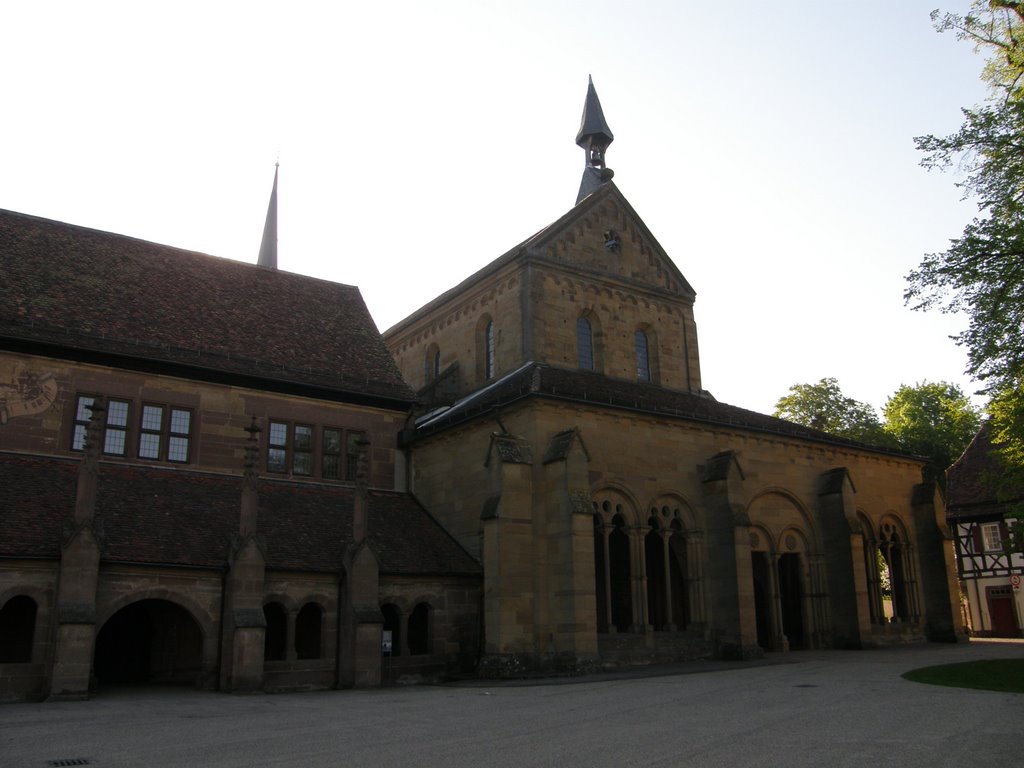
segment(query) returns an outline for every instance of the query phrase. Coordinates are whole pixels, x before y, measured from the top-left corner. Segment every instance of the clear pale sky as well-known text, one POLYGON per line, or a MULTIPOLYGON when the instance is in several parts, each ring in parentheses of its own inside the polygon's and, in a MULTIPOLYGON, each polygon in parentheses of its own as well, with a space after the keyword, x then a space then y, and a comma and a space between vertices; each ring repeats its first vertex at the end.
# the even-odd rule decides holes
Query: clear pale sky
MULTIPOLYGON (((846 394, 880 408, 900 384, 948 379, 972 393, 978 387, 962 375, 966 355, 947 337, 963 328, 964 319, 914 312, 903 305, 904 278, 925 253, 943 250, 977 211, 954 187, 955 175, 924 172, 911 137, 956 130, 963 108, 983 101, 982 60, 967 44, 933 30, 928 14, 940 0, 866 0, 855 4, 794 0, 744 3, 563 1, 471 2, 42 2, 6 3, 0 28, 0 71, 5 72, 0 123, 0 207, 255 263, 276 163, 279 159, 279 265, 282 269, 358 286, 382 331, 566 212, 573 205, 584 163, 583 151, 573 144, 591 74, 615 139, 606 157, 617 184, 694 287, 704 386, 722 401, 768 413, 791 385, 836 376, 846 394)), ((963 13, 969 3, 959 0, 941 8, 963 13)))

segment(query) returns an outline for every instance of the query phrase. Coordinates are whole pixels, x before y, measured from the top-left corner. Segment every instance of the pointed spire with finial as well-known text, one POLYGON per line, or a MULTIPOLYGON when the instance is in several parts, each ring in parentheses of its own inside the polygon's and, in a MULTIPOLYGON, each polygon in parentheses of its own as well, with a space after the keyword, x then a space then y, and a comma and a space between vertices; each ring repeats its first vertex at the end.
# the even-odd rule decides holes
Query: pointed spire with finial
POLYGON ((275 163, 275 173, 270 201, 268 207, 264 230, 257 265, 277 270, 277 192, 279 163, 275 163))
POLYGON ((594 87, 592 77, 588 77, 588 89, 579 131, 575 142, 586 151, 586 165, 576 203, 597 190, 605 181, 612 179, 613 173, 605 164, 605 154, 614 137, 604 117, 602 108, 594 87))

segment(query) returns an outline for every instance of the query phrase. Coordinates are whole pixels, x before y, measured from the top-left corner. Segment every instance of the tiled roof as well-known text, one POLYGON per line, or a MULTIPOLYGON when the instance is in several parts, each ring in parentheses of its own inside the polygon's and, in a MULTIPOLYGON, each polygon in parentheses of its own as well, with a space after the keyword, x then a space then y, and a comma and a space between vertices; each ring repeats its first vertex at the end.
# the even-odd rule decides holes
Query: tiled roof
POLYGON ((1024 488, 1018 489, 1015 498, 1005 499, 1003 503, 998 499, 993 479, 998 478, 1002 472, 999 460, 995 453, 991 433, 991 424, 986 422, 962 454, 946 472, 947 482, 946 497, 947 517, 957 519, 991 517, 1000 517, 1008 507, 1008 503, 1024 500, 1024 488))
POLYGON ((890 450, 871 446, 787 421, 723 403, 706 394, 691 393, 668 389, 654 384, 615 379, 592 371, 559 368, 539 363, 528 363, 490 385, 463 398, 445 410, 435 410, 417 421, 417 434, 426 435, 472 418, 525 397, 537 396, 569 400, 593 407, 633 410, 665 417, 775 434, 817 442, 913 458, 890 450))
POLYGON ((357 288, 8 211, 0 210, 0 336, 32 343, 44 343, 215 372, 381 398, 409 403, 415 399, 387 350, 357 288))
MULTIPOLYGON (((177 470, 100 463, 95 520, 102 536, 104 561, 218 568, 226 567, 230 543, 239 526, 242 478, 177 470)), ((269 567, 274 569, 338 573, 346 547, 350 545, 354 490, 350 487, 260 479, 258 488, 260 500, 258 530, 265 540, 269 567)), ((0 454, 0 557, 59 558, 63 526, 74 510, 78 461, 0 454)), ((369 494, 369 540, 385 575, 477 575, 482 569, 409 494, 371 490, 369 494)))

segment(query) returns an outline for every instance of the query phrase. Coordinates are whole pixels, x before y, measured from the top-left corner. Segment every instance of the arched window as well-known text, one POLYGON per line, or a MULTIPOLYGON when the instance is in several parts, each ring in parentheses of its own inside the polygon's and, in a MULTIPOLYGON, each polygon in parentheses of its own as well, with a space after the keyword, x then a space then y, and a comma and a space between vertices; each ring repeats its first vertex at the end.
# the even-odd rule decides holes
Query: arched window
POLYGON ((0 611, 0 663, 31 663, 37 609, 37 604, 30 596, 18 595, 8 600, 0 611))
POLYGON ((436 343, 432 343, 428 347, 426 351, 424 363, 424 383, 428 384, 439 377, 441 368, 441 357, 439 348, 436 343))
POLYGON ((392 648, 391 653, 392 657, 401 655, 401 614, 399 608, 393 604, 386 604, 381 607, 381 611, 384 618, 383 630, 391 633, 392 648))
POLYGON ((609 535, 609 572, 611 607, 611 622, 619 632, 628 632, 632 623, 632 613, 630 553, 630 545, 624 517, 617 513, 612 520, 612 529, 609 535))
POLYGON ((685 629, 690 621, 689 610, 689 601, 687 577, 688 566, 687 559, 687 542, 681 525, 677 519, 670 524, 671 533, 669 540, 669 575, 671 587, 670 613, 672 624, 678 629, 685 629))
POLYGON ((316 659, 321 658, 323 611, 320 605, 312 602, 304 604, 296 617, 295 630, 295 642, 296 658, 301 659, 316 659))
POLYGON ((585 370, 594 370, 594 349, 592 328, 590 320, 584 316, 577 317, 576 329, 578 360, 578 368, 585 370))
POLYGON ((651 381, 651 372, 648 335, 643 331, 639 329, 635 331, 635 346, 636 368, 637 379, 640 381, 651 381))
POLYGON ((667 589, 671 587, 666 577, 667 561, 665 557, 665 540, 661 534, 658 519, 652 515, 648 521, 648 529, 644 539, 644 547, 647 589, 648 624, 652 625, 655 631, 665 630, 671 622, 668 611, 669 595, 667 589))
POLYGON ((430 607, 427 603, 418 603, 409 616, 408 625, 408 647, 410 655, 424 655, 429 653, 429 629, 430 607))
POLYGON ((484 383, 490 380, 495 376, 496 370, 495 341, 495 331, 493 322, 490 316, 485 314, 478 320, 476 332, 476 370, 478 383, 484 383))
POLYGON ((264 605, 263 609, 266 622, 264 657, 265 661, 272 661, 285 660, 287 645, 287 612, 284 606, 277 602, 264 605))
POLYGON ((488 381, 494 377, 495 367, 494 333, 493 322, 488 322, 485 331, 485 377, 488 381))
POLYGON ((862 529, 864 565, 870 620, 872 624, 881 624, 887 621, 883 605, 883 592, 887 601, 890 595, 888 569, 880 547, 875 537, 872 524, 866 516, 858 511, 857 515, 862 529))

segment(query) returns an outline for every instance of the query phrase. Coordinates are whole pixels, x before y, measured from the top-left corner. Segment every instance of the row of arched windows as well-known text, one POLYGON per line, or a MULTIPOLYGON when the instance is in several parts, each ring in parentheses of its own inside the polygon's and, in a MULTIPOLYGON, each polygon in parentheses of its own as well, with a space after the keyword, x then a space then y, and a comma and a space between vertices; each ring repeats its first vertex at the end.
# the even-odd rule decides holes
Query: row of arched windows
MULTIPOLYGON (((306 602, 294 616, 294 624, 289 625, 290 615, 285 606, 278 602, 267 602, 263 608, 266 623, 264 657, 265 661, 284 661, 290 659, 319 659, 323 657, 323 608, 317 602, 306 602)), ((429 603, 421 602, 405 617, 398 606, 392 603, 383 604, 380 609, 384 619, 383 630, 391 633, 392 648, 391 655, 425 655, 430 653, 430 624, 431 608, 429 603)))
POLYGON ((383 631, 391 633, 391 656, 418 655, 426 655, 430 653, 430 621, 431 609, 429 603, 421 602, 416 605, 406 618, 395 603, 388 603, 381 606, 381 611, 384 617, 383 631))
POLYGON ((656 631, 683 630, 690 622, 687 541, 677 510, 652 508, 646 526, 631 529, 627 524, 622 505, 606 500, 594 503, 594 545, 598 632, 626 632, 648 625, 656 631))
POLYGON ((312 602, 305 603, 294 616, 294 623, 289 625, 289 612, 280 602, 271 602, 264 605, 263 609, 266 622, 264 657, 265 661, 282 661, 292 658, 305 660, 322 658, 323 609, 318 603, 312 602), (292 640, 288 641, 290 629, 292 633, 292 640))
MULTIPOLYGON (((587 313, 577 317, 576 329, 577 366, 582 370, 603 371, 603 338, 596 316, 587 313)), ((634 344, 635 374, 638 381, 653 382, 658 381, 657 358, 657 347, 653 331, 649 327, 635 329, 633 338, 634 344)))
MULTIPOLYGON (((577 317, 576 328, 577 364, 580 369, 600 372, 604 369, 603 350, 604 344, 599 322, 591 312, 577 317)), ((475 341, 476 371, 477 383, 482 384, 494 378, 496 374, 495 335, 494 323, 490 315, 483 315, 478 322, 475 341)), ((659 380, 657 345, 653 330, 646 326, 634 330, 635 375, 638 381, 655 382, 659 380)), ((424 358, 424 384, 428 384, 438 378, 441 372, 441 351, 435 342, 426 347, 424 358)))

